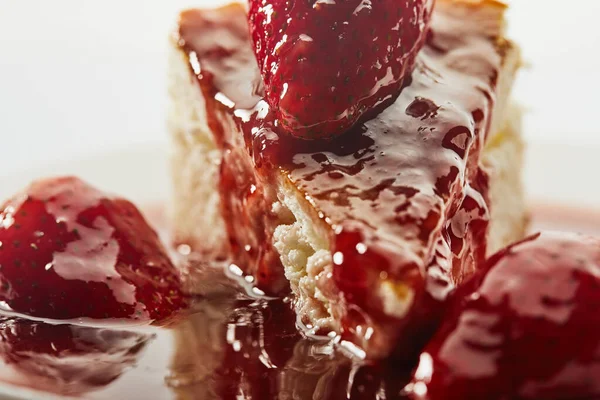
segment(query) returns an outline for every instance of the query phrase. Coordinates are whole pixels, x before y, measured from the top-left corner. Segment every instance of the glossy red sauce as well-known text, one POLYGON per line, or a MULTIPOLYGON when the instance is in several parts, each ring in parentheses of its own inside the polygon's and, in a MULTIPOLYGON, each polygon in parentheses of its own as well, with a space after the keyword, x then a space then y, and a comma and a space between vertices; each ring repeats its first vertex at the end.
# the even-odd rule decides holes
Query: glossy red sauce
MULTIPOLYGON (((263 100, 259 72, 250 43, 245 12, 241 5, 230 5, 216 10, 190 10, 181 15, 179 44, 189 57, 190 68, 197 77, 206 105, 208 124, 223 153, 220 176, 221 201, 236 264, 256 278, 256 284, 267 293, 282 293, 287 289, 278 255, 273 248, 271 234, 282 220, 270 210, 277 200, 276 182, 288 181, 308 200, 339 261, 334 264, 333 279, 319 287, 341 315, 345 335, 363 346, 369 346, 356 329, 366 322, 376 330, 369 343, 394 343, 399 330, 424 332, 418 321, 435 321, 436 317, 421 318, 439 308, 430 305, 442 300, 453 286, 473 271, 486 253, 485 235, 489 217, 487 202, 488 176, 479 164, 479 154, 490 125, 501 55, 493 40, 475 23, 466 23, 438 7, 432 22, 432 29, 409 84, 389 107, 335 140, 302 141, 280 133, 272 112, 263 100), (416 305, 401 319, 384 313, 382 298, 373 291, 385 281, 405 284, 413 290, 416 305)), ((411 341, 411 336, 406 332, 401 336, 411 341)))
MULTIPOLYGON (((21 398, 40 398, 40 394, 29 390, 95 399, 127 398, 131 400, 164 399, 222 399, 257 400, 278 398, 319 399, 344 399, 365 400, 402 399, 401 390, 409 379, 411 367, 396 360, 370 365, 361 365, 334 351, 326 341, 304 339, 298 334, 294 324, 295 318, 288 303, 281 300, 233 299, 216 297, 209 299, 197 299, 190 312, 167 327, 129 326, 115 324, 95 327, 32 321, 7 316, 0 319, 0 393, 13 393, 11 388, 24 388, 21 398)), ((600 235, 600 216, 597 212, 542 205, 533 206, 533 230, 550 225, 555 229, 586 232, 600 235), (578 216, 588 215, 585 221, 578 216)), ((163 212, 161 207, 150 209, 146 214, 158 229, 165 229, 163 212)))
POLYGON ((328 341, 303 339, 295 327, 295 315, 287 302, 280 300, 241 299, 236 301, 199 299, 189 315, 176 323, 172 329, 144 327, 84 327, 69 325, 55 325, 16 318, 5 318, 0 321, 0 379, 6 384, 27 387, 49 393, 99 398, 158 399, 185 398, 243 399, 308 398, 327 399, 378 399, 384 393, 398 393, 410 377, 411 366, 399 364, 360 365, 336 352, 328 341))

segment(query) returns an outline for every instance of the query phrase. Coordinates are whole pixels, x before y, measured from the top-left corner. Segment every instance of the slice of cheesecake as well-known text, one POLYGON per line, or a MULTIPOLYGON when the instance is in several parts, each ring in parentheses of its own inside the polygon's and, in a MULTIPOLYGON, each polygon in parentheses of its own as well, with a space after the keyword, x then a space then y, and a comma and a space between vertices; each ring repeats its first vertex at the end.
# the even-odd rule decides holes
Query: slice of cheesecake
POLYGON ((393 351, 410 353, 437 323, 443 301, 451 290, 477 268, 486 255, 523 236, 527 219, 521 183, 522 151, 519 110, 510 105, 509 94, 520 62, 518 48, 503 36, 505 4, 491 0, 438 0, 425 47, 421 50, 410 83, 392 104, 375 117, 332 141, 303 141, 278 133, 277 121, 263 98, 261 80, 251 45, 244 7, 236 4, 213 10, 190 10, 182 13, 174 40, 170 75, 172 162, 174 188, 173 217, 176 239, 209 258, 231 258, 230 271, 268 294, 284 294, 291 288, 300 326, 309 333, 336 335, 340 343, 360 356, 383 357, 393 351))

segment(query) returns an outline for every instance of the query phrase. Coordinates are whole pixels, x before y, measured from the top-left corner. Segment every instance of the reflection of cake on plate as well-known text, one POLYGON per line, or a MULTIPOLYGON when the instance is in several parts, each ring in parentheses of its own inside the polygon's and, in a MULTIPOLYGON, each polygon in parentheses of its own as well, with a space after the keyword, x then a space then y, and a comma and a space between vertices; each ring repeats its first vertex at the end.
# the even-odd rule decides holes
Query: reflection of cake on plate
POLYGON ((399 392, 410 379, 411 366, 407 368, 401 364, 382 363, 377 365, 362 365, 336 352, 333 345, 327 341, 304 338, 296 331, 294 314, 283 300, 221 299, 202 300, 195 305, 189 318, 174 327, 175 350, 167 383, 176 393, 178 399, 200 399, 204 400, 221 399, 338 399, 345 398, 369 400, 399 392))
POLYGON ((232 256, 235 270, 269 294, 285 293, 289 286, 295 296, 295 308, 302 323, 316 333, 339 332, 342 339, 357 345, 375 358, 388 353, 393 345, 405 350, 433 318, 423 317, 437 312, 436 303, 471 273, 486 255, 523 236, 526 220, 520 177, 522 153, 518 110, 509 104, 510 89, 520 60, 517 48, 503 36, 505 6, 494 0, 438 0, 426 41, 419 54, 409 83, 386 109, 341 136, 330 140, 299 140, 280 132, 272 111, 263 99, 260 73, 252 47, 244 8, 237 4, 214 10, 190 10, 183 13, 173 45, 170 81, 174 195, 173 210, 177 241, 191 245, 195 251, 214 257, 232 256))

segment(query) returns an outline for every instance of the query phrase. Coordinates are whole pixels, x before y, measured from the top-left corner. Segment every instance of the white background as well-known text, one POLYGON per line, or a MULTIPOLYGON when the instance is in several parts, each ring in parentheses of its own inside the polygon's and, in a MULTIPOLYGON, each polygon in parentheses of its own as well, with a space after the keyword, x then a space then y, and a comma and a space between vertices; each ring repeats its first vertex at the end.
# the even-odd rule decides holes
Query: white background
MULTIPOLYGON (((203 1, 163 0, 0 0, 0 170, 3 175, 24 167, 129 146, 140 143, 164 141, 164 110, 166 101, 165 76, 167 35, 174 23, 178 9, 188 4, 202 4, 203 1)), ((529 68, 521 74, 515 95, 529 110, 526 125, 527 137, 534 141, 560 141, 572 143, 600 143, 598 99, 600 92, 600 28, 599 24, 600 0, 513 0, 510 21, 511 34, 522 44, 529 68)))

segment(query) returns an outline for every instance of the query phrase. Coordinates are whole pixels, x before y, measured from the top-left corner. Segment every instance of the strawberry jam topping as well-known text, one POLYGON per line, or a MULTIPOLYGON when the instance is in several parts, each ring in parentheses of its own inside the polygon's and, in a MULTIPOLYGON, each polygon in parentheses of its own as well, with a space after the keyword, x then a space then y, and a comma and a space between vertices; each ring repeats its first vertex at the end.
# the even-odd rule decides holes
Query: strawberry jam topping
POLYGON ((267 292, 280 292, 286 288, 279 257, 273 248, 271 234, 282 218, 273 208, 278 196, 272 189, 286 180, 305 195, 325 228, 334 256, 333 284, 323 290, 344 317, 342 328, 350 339, 362 345, 367 345, 358 328, 366 323, 376 328, 371 343, 395 343, 398 330, 408 325, 414 333, 416 321, 435 321, 436 317, 421 318, 439 307, 429 306, 443 300, 454 286, 472 273, 485 254, 489 211, 487 203, 488 177, 479 163, 479 155, 490 127, 501 53, 486 31, 451 15, 451 10, 437 7, 425 46, 417 58, 415 71, 395 102, 376 116, 333 140, 302 141, 281 133, 277 120, 264 99, 259 69, 254 57, 243 6, 231 5, 217 10, 192 10, 182 13, 178 43, 188 56, 191 69, 198 80, 206 105, 208 125, 223 153, 220 183, 221 201, 236 264, 256 279, 254 283, 267 292), (388 312, 383 296, 376 293, 385 282, 412 293, 412 306, 403 316, 388 312))

